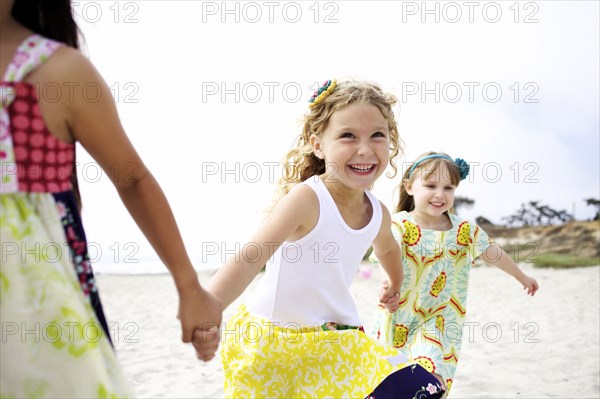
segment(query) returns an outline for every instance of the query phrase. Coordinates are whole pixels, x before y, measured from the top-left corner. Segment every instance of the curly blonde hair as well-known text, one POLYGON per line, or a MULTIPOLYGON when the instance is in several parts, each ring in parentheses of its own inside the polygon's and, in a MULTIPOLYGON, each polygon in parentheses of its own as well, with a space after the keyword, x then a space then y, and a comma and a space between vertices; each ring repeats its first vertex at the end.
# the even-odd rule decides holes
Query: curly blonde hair
POLYGON ((302 132, 296 139, 292 149, 288 152, 283 161, 283 169, 282 176, 278 182, 278 198, 284 197, 297 184, 315 175, 322 175, 325 171, 326 165, 324 160, 315 156, 310 140, 311 135, 321 136, 326 128, 333 113, 351 104, 368 104, 376 106, 388 122, 390 142, 390 165, 394 171, 388 177, 394 177, 398 171, 395 159, 401 150, 401 145, 397 125, 392 107, 398 102, 396 96, 390 93, 385 93, 377 84, 369 82, 352 80, 338 82, 336 88, 322 101, 310 108, 308 112, 304 114, 302 132))

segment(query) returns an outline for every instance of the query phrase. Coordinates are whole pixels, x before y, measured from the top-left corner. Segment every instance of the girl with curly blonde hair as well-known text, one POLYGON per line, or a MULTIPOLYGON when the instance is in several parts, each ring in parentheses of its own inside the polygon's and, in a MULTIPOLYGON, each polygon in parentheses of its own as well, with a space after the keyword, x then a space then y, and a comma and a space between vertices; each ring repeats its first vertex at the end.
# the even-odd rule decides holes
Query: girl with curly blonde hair
POLYGON ((406 365, 394 348, 386 348, 365 334, 349 288, 363 256, 371 244, 389 278, 379 296, 380 304, 393 313, 398 307, 403 274, 399 247, 391 232, 390 212, 368 191, 389 165, 395 170, 394 158, 400 150, 398 132, 392 108, 396 101, 395 96, 383 92, 376 84, 358 81, 328 81, 312 96, 301 134, 285 159, 284 173, 279 185, 281 197, 259 229, 239 253, 229 259, 208 284, 208 289, 227 307, 238 297, 266 264, 266 272, 249 303, 242 305, 226 326, 221 354, 225 376, 225 393, 227 397, 305 398, 310 397, 439 397, 441 386, 435 378, 418 365, 406 365))

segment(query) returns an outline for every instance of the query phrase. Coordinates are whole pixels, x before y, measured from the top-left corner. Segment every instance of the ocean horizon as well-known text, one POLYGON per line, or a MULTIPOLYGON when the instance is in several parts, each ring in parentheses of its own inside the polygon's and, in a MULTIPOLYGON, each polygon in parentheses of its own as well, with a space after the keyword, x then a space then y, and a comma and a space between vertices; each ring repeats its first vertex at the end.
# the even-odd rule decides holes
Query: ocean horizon
MULTIPOLYGON (((102 261, 91 264, 95 274, 120 275, 152 275, 169 274, 169 271, 165 265, 157 258, 149 258, 147 259, 141 259, 134 263, 119 263, 102 261)), ((221 264, 202 262, 198 260, 192 259, 192 263, 196 272, 203 272, 215 270, 219 268, 221 264)))

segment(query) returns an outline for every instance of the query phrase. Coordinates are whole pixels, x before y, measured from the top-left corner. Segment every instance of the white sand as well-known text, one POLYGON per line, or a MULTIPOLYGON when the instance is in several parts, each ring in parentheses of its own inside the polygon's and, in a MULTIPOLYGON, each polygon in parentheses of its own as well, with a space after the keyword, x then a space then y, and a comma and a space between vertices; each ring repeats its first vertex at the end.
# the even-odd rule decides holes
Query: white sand
MULTIPOLYGON (((521 266, 538 280, 542 289, 532 298, 527 296, 515 280, 495 268, 486 266, 473 268, 471 275, 467 324, 463 333, 463 346, 451 398, 600 398, 600 267, 580 268, 568 270, 536 269, 528 265, 521 266)), ((107 317, 114 328, 113 336, 121 363, 139 398, 223 398, 221 358, 206 363, 196 360, 192 347, 180 342, 180 327, 176 318, 177 300, 174 287, 168 275, 129 276, 99 275, 98 280, 107 317)), ((358 275, 352 288, 362 316, 368 324, 375 309, 379 285, 376 275, 366 280, 358 275)), ((235 308, 235 304, 224 313, 228 318, 235 308)), ((202 272, 201 281, 206 282, 210 275, 202 272)), ((252 294, 253 283, 244 295, 252 294)))

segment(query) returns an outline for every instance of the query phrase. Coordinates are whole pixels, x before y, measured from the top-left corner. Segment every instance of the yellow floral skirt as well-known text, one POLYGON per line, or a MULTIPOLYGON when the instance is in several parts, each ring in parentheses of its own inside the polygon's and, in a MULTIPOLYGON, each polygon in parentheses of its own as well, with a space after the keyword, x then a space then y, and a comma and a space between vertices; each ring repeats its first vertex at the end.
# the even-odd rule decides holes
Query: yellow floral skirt
POLYGON ((396 349, 385 347, 359 330, 353 329, 327 331, 318 326, 302 328, 286 328, 262 318, 251 315, 243 304, 223 331, 221 355, 225 374, 225 396, 229 398, 366 398, 390 374, 409 365, 396 349))

